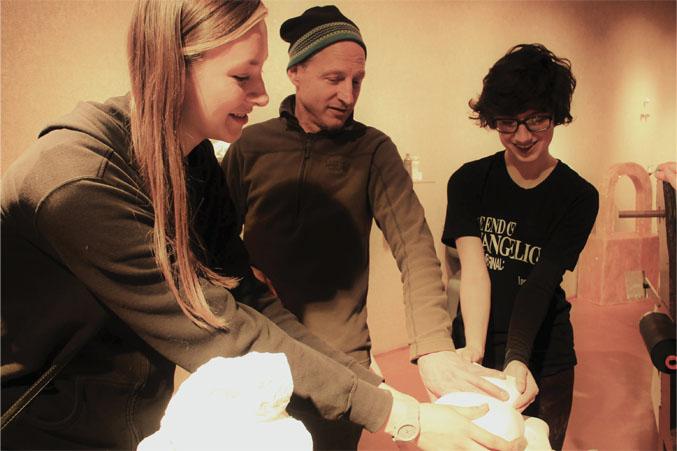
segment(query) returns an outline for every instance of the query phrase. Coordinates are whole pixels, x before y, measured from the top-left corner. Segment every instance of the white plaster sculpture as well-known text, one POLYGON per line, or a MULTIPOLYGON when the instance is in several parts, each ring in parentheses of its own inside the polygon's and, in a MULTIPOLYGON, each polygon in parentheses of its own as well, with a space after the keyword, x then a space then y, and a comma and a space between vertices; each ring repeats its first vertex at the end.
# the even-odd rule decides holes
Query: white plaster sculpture
POLYGON ((485 379, 507 391, 510 397, 507 401, 501 401, 485 394, 470 392, 455 392, 447 394, 439 398, 435 403, 461 407, 478 406, 486 403, 489 408, 487 414, 472 421, 477 425, 496 435, 510 441, 524 435, 527 442, 526 451, 550 451, 551 447, 548 439, 549 429, 546 423, 539 418, 523 416, 515 409, 514 404, 519 395, 514 377, 508 376, 504 379, 485 377, 485 379))
POLYGON ((176 451, 254 449, 261 450, 266 449, 312 451, 312 438, 302 423, 288 415, 285 410, 293 390, 293 383, 288 363, 284 354, 259 353, 253 352, 240 357, 232 358, 215 357, 200 367, 184 381, 170 401, 161 422, 160 430, 145 439, 139 444, 137 451, 176 451))

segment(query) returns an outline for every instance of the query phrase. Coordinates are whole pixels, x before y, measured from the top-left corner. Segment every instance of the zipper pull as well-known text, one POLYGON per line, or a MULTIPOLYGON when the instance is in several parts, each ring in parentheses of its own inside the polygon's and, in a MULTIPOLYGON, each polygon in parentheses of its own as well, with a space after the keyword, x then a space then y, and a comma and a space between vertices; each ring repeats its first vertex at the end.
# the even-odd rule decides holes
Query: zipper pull
POLYGON ((312 143, 312 142, 311 138, 308 138, 305 143, 304 150, 304 158, 305 160, 309 159, 310 155, 310 147, 312 143))

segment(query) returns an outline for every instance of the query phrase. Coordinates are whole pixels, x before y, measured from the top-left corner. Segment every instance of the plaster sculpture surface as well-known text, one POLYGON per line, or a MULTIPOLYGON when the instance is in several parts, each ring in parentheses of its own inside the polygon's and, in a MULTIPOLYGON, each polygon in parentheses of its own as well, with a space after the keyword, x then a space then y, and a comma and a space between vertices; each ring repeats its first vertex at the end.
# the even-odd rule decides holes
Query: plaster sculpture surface
POLYGON ((489 405, 489 411, 483 416, 472 421, 477 425, 496 435, 510 441, 524 435, 527 442, 526 451, 550 451, 551 447, 548 438, 549 428, 544 421, 534 417, 527 417, 520 414, 514 407, 515 402, 519 395, 514 377, 508 375, 505 379, 485 377, 485 379, 507 391, 511 397, 505 402, 484 394, 471 392, 455 392, 447 394, 439 398, 435 403, 440 404, 462 407, 478 406, 484 404, 489 405))
POLYGON ((312 438, 302 423, 288 415, 285 410, 293 391, 293 383, 289 366, 284 354, 259 353, 253 352, 240 357, 232 358, 215 357, 200 367, 183 382, 170 401, 161 422, 160 430, 143 440, 136 451, 188 451, 199 450, 266 449, 312 450, 312 438))

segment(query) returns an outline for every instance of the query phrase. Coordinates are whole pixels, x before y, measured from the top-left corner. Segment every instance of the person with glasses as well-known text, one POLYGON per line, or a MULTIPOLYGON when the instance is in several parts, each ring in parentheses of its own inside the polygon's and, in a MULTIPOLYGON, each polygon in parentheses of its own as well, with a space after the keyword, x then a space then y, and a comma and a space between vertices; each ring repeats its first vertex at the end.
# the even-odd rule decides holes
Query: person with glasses
POLYGON ((469 103, 480 126, 496 130, 504 150, 465 164, 452 175, 448 183, 448 203, 442 241, 457 250, 461 264, 460 307, 452 328, 457 352, 467 360, 498 369, 515 378, 520 393, 515 406, 526 415, 539 417, 548 423, 550 443, 554 449, 562 449, 571 408, 576 358, 569 312, 571 307, 560 285, 564 272, 573 269, 591 231, 598 211, 598 193, 594 187, 548 151, 556 126, 571 123, 570 104, 576 84, 569 60, 557 57, 541 44, 519 44, 495 63, 483 80, 483 90, 478 98, 469 103))

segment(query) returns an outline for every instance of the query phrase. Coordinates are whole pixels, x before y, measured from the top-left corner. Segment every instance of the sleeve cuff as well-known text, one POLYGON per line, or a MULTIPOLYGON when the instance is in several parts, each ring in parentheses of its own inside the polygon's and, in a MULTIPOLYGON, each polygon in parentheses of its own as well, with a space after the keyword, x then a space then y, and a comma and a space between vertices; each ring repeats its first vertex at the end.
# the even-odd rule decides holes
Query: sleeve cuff
POLYGON ((520 352, 514 349, 508 348, 506 351, 505 361, 503 369, 512 361, 515 360, 519 361, 523 363, 527 366, 529 365, 529 353, 520 352))
POLYGON ((381 429, 387 420, 391 411, 393 401, 392 396, 388 391, 380 389, 358 378, 356 386, 351 398, 351 406, 349 416, 350 421, 362 425, 371 432, 375 432, 381 429))
POLYGON ((447 337, 440 337, 430 338, 423 341, 412 343, 409 350, 411 362, 414 362, 420 357, 427 354, 444 351, 454 351, 455 349, 451 336, 447 337))

